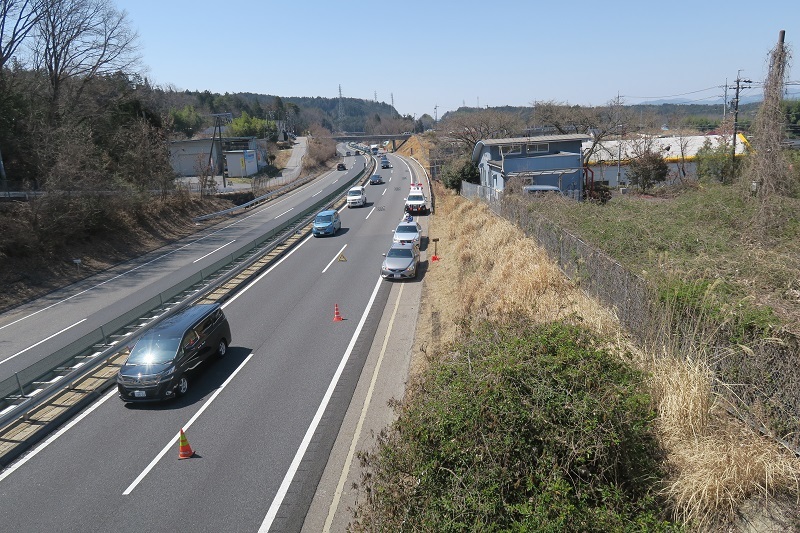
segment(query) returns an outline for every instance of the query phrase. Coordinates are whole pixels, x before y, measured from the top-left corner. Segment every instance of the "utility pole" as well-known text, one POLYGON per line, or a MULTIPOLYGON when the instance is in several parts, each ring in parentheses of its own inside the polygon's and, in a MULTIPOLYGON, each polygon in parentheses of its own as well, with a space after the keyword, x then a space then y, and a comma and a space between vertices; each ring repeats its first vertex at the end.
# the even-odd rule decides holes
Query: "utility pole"
POLYGON ((343 100, 341 84, 339 84, 339 94, 338 109, 338 113, 339 131, 343 131, 344 110, 343 107, 343 100))
POLYGON ((438 104, 434 106, 434 110, 435 114, 434 119, 435 119, 435 123, 438 123, 438 104))
POLYGON ((740 90, 744 88, 748 88, 751 86, 742 86, 741 83, 752 83, 752 81, 748 79, 741 79, 740 74, 742 70, 738 70, 736 79, 735 94, 733 101, 734 111, 733 127, 732 150, 731 156, 732 170, 731 181, 733 181, 735 170, 736 143, 738 131, 738 120, 739 98, 740 90))

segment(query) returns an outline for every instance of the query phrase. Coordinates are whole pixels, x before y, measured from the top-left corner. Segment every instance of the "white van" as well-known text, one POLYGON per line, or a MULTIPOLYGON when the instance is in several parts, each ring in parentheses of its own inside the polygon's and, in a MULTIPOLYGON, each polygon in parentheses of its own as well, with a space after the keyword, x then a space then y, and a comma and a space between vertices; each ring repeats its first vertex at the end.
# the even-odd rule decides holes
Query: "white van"
POLYGON ((350 207, 362 206, 366 205, 367 200, 366 195, 365 188, 362 186, 355 186, 348 190, 347 195, 347 206, 350 207))

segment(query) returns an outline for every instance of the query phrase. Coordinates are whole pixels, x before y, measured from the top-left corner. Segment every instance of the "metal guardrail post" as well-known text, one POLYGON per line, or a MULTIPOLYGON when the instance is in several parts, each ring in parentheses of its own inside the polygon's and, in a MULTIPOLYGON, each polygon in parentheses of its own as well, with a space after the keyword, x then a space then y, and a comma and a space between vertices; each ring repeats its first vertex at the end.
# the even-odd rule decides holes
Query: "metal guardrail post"
POLYGON ((20 392, 21 399, 22 398, 26 398, 22 385, 19 379, 18 374, 19 373, 15 372, 15 376, 20 392))

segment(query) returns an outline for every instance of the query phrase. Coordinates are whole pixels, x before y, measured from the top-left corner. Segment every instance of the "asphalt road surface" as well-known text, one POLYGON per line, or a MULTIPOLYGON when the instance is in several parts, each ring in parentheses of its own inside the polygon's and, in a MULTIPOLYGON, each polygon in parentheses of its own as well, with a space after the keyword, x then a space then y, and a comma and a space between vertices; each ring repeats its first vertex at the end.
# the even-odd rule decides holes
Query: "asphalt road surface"
MULTIPOLYGON (((365 363, 374 343, 390 293, 401 285, 380 280, 379 267, 399 219, 410 182, 409 166, 392 155, 394 169, 381 171, 388 183, 367 187, 367 206, 342 210, 342 229, 334 238, 309 238, 225 304, 234 339, 227 354, 194 380, 187 395, 171 403, 125 406, 112 391, 0 474, 0 517, 5 531, 148 531, 170 529, 193 531, 300 531, 365 363), (183 427, 197 457, 178 461, 177 435, 183 427), (332 321, 336 304, 344 320, 332 321)), ((172 269, 156 262, 154 268, 166 277, 174 276, 209 251, 234 238, 231 227, 248 234, 261 230, 288 208, 301 205, 300 192, 279 205, 270 206, 210 233, 202 250, 179 247, 163 260, 181 262, 172 269)), ((72 318, 106 312, 148 287, 159 282, 138 271, 113 292, 106 285, 90 285, 99 305, 85 312, 71 308, 72 318)), ((70 317, 70 312, 56 310, 84 303, 79 295, 47 309, 56 332, 70 317)), ((308 198, 336 178, 334 174, 311 185, 305 194, 308 198)), ((20 331, 33 335, 32 319, 18 321, 20 331)), ((35 306, 17 315, 16 321, 36 310, 35 306)))

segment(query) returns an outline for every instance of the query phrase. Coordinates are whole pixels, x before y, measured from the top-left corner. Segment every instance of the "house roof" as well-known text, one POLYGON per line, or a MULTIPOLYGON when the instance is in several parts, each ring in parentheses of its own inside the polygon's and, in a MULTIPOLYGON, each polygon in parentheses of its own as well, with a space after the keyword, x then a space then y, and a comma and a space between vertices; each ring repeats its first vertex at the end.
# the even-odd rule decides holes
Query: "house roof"
POLYGON ((482 147, 495 146, 502 146, 516 144, 529 144, 540 143, 563 142, 575 141, 581 143, 591 139, 590 135, 580 134, 558 134, 554 135, 549 135, 493 139, 487 139, 478 141, 473 149, 472 160, 477 163, 482 147))
POLYGON ((526 137, 522 137, 495 139, 488 139, 482 140, 477 143, 486 146, 494 146, 527 143, 561 142, 566 141, 586 141, 591 139, 590 135, 580 134, 559 134, 555 135, 549 135, 526 137))

